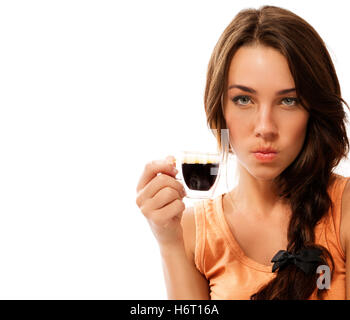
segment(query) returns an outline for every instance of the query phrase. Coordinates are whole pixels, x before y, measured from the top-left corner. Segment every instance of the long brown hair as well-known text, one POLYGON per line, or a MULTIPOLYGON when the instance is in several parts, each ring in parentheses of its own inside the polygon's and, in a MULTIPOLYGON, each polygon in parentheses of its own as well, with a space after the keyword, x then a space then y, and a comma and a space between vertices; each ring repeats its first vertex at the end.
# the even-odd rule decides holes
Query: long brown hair
MULTIPOLYGON (((332 171, 349 151, 349 142, 346 131, 346 115, 343 104, 350 108, 341 97, 341 90, 333 63, 324 43, 313 27, 300 17, 288 10, 273 6, 264 6, 259 9, 247 9, 240 11, 226 28, 216 44, 208 65, 204 102, 208 127, 212 129, 227 129, 224 117, 224 94, 227 84, 227 75, 230 62, 234 54, 241 46, 256 44, 272 47, 282 53, 287 60, 294 80, 298 98, 310 115, 303 147, 296 159, 275 179, 279 195, 290 203, 292 213, 288 228, 288 240, 287 251, 297 253, 304 248, 318 248, 322 250, 321 256, 325 265, 329 265, 333 276, 334 262, 330 253, 325 247, 315 244, 315 227, 333 205, 327 190, 333 176, 332 171)), ((252 300, 282 299, 295 300, 308 299, 316 289, 317 277, 316 268, 309 276, 292 264, 280 269, 275 277, 251 296, 252 300)), ((317 289, 317 298, 324 298, 324 290, 317 289)), ((220 150, 222 146, 221 136, 215 134, 220 150)), ((229 147, 222 152, 227 154, 234 151, 229 147)))

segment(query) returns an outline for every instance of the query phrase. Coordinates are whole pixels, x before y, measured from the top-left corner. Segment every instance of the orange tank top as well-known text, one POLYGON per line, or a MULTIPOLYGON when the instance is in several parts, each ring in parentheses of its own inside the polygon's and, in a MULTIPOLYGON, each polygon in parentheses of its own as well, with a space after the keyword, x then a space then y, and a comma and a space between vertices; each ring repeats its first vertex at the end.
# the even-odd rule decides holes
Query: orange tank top
MULTIPOLYGON (((261 264, 246 256, 235 239, 223 212, 222 200, 223 194, 213 199, 199 201, 194 204, 194 209, 196 229, 196 242, 194 256, 196 267, 206 278, 209 282, 211 300, 249 300, 251 295, 257 292, 260 287, 270 281, 277 274, 272 272, 272 267, 261 264)), ((315 227, 315 237, 316 243, 326 247, 333 257, 335 266, 329 289, 325 289, 327 293, 324 299, 335 300, 346 300, 345 281, 345 254, 341 247, 339 234, 340 226, 342 194, 347 181, 350 177, 344 177, 334 173, 335 178, 328 188, 328 192, 334 205, 315 227)), ((315 291, 309 299, 316 300, 317 287, 315 291)))

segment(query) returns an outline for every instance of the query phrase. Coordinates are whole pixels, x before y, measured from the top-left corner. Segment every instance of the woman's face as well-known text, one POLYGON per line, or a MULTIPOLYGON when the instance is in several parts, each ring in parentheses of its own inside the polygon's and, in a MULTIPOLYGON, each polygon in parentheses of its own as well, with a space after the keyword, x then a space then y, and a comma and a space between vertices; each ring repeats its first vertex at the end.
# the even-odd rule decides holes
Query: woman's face
POLYGON ((230 141, 240 165, 258 179, 271 180, 275 178, 289 166, 300 152, 304 142, 309 114, 299 103, 296 95, 295 84, 285 57, 274 48, 263 46, 247 46, 239 48, 231 60, 229 69, 227 86, 224 97, 224 115, 230 134, 230 141), (274 148, 277 152, 273 160, 259 160, 255 152, 262 148, 274 148))

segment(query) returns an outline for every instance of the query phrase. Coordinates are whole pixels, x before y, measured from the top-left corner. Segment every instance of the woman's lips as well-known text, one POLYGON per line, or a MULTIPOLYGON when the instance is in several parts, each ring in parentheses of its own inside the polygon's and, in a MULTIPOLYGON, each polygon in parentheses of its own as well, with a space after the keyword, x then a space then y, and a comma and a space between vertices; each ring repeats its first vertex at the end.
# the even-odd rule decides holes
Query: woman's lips
POLYGON ((265 162, 274 160, 276 158, 277 154, 276 152, 267 152, 269 153, 261 152, 255 152, 253 153, 256 159, 260 161, 264 161, 265 162))

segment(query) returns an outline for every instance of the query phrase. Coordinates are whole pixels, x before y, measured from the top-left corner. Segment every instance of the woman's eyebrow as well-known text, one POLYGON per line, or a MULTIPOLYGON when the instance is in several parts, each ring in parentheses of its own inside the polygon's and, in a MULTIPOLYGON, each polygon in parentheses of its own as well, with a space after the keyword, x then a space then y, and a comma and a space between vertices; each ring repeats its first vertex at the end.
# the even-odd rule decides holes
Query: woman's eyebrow
MULTIPOLYGON (((256 94, 258 92, 252 88, 241 85, 234 85, 236 84, 228 86, 228 90, 229 90, 233 88, 237 88, 250 93, 256 94)), ((290 89, 285 89, 281 90, 276 93, 278 95, 282 95, 291 92, 296 91, 296 88, 288 88, 290 89)))
POLYGON ((277 92, 277 95, 281 95, 291 92, 296 91, 296 88, 288 88, 290 89, 285 89, 277 92))

